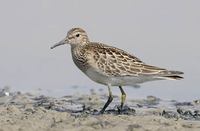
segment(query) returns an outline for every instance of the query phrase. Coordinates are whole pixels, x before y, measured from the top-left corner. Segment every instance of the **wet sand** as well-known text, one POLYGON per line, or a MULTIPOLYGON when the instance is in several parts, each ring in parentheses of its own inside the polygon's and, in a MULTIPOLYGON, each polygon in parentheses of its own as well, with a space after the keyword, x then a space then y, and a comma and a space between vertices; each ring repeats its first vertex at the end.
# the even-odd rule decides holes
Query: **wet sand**
POLYGON ((97 113, 105 103, 107 98, 106 94, 104 95, 100 95, 93 92, 89 95, 82 95, 64 96, 60 98, 56 98, 39 95, 34 95, 30 93, 10 92, 0 91, 0 131, 36 131, 34 130, 43 131, 64 131, 68 130, 73 131, 91 131, 95 130, 102 131, 100 130, 109 131, 175 131, 179 130, 184 131, 200 131, 200 100, 195 100, 191 102, 186 102, 168 101, 162 100, 153 96, 149 96, 145 99, 135 100, 127 100, 124 108, 121 112, 117 109, 120 102, 120 98, 114 95, 114 100, 107 110, 104 115, 97 115, 97 113))

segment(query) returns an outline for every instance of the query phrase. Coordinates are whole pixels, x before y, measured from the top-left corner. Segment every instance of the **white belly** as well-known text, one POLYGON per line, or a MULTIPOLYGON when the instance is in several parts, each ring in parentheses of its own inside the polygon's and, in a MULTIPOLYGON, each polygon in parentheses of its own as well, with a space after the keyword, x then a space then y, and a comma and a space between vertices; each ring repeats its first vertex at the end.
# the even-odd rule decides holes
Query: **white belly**
POLYGON ((156 79, 148 77, 140 77, 142 76, 138 77, 127 76, 121 77, 112 77, 104 75, 103 74, 96 71, 91 68, 87 70, 86 73, 87 76, 94 81, 101 84, 115 86, 136 86, 137 84, 144 83, 144 82, 156 80, 156 79))

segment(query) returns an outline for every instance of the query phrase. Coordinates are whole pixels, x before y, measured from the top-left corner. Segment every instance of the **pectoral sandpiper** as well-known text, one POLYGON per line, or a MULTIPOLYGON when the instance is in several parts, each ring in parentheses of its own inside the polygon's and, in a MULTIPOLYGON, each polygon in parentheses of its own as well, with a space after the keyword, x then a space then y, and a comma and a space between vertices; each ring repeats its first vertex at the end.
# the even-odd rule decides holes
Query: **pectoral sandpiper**
POLYGON ((109 95, 108 99, 106 103, 100 112, 103 113, 109 104, 112 102, 113 98, 112 93, 110 87, 113 86, 118 86, 122 94, 121 97, 121 104, 120 108, 122 109, 126 98, 126 94, 122 88, 122 86, 132 86, 149 81, 160 80, 166 80, 164 79, 175 80, 184 78, 180 76, 184 72, 176 71, 171 71, 161 68, 149 65, 146 64, 136 57, 120 49, 100 43, 96 42, 90 42, 88 37, 86 31, 80 28, 72 28, 68 33, 66 37, 61 41, 50 48, 52 49, 58 46, 66 44, 71 44, 71 51, 73 60, 77 67, 91 79, 96 82, 104 85, 108 86, 109 95))

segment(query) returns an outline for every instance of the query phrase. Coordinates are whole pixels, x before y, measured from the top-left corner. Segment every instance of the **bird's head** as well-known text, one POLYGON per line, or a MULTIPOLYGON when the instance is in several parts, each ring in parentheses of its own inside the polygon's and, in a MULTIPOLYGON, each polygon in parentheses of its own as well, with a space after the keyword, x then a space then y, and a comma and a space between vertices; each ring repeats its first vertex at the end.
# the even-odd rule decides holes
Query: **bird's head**
POLYGON ((58 46, 66 44, 71 44, 69 45, 75 46, 85 44, 89 42, 89 39, 87 35, 86 31, 82 30, 84 29, 78 28, 72 28, 72 29, 68 31, 67 35, 64 39, 57 43, 53 46, 50 48, 52 49, 58 46))

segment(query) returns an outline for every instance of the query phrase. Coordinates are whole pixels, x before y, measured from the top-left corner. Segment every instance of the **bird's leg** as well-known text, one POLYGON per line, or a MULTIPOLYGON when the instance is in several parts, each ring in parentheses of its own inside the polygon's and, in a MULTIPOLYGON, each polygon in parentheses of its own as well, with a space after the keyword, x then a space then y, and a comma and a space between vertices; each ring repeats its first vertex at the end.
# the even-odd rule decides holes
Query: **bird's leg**
POLYGON ((126 94, 122 88, 122 86, 119 86, 121 93, 121 107, 120 105, 121 112, 126 98, 126 94))
POLYGON ((113 99, 112 93, 110 87, 110 85, 108 85, 109 96, 108 99, 103 108, 100 112, 102 114, 103 114, 105 110, 112 101, 113 99))

